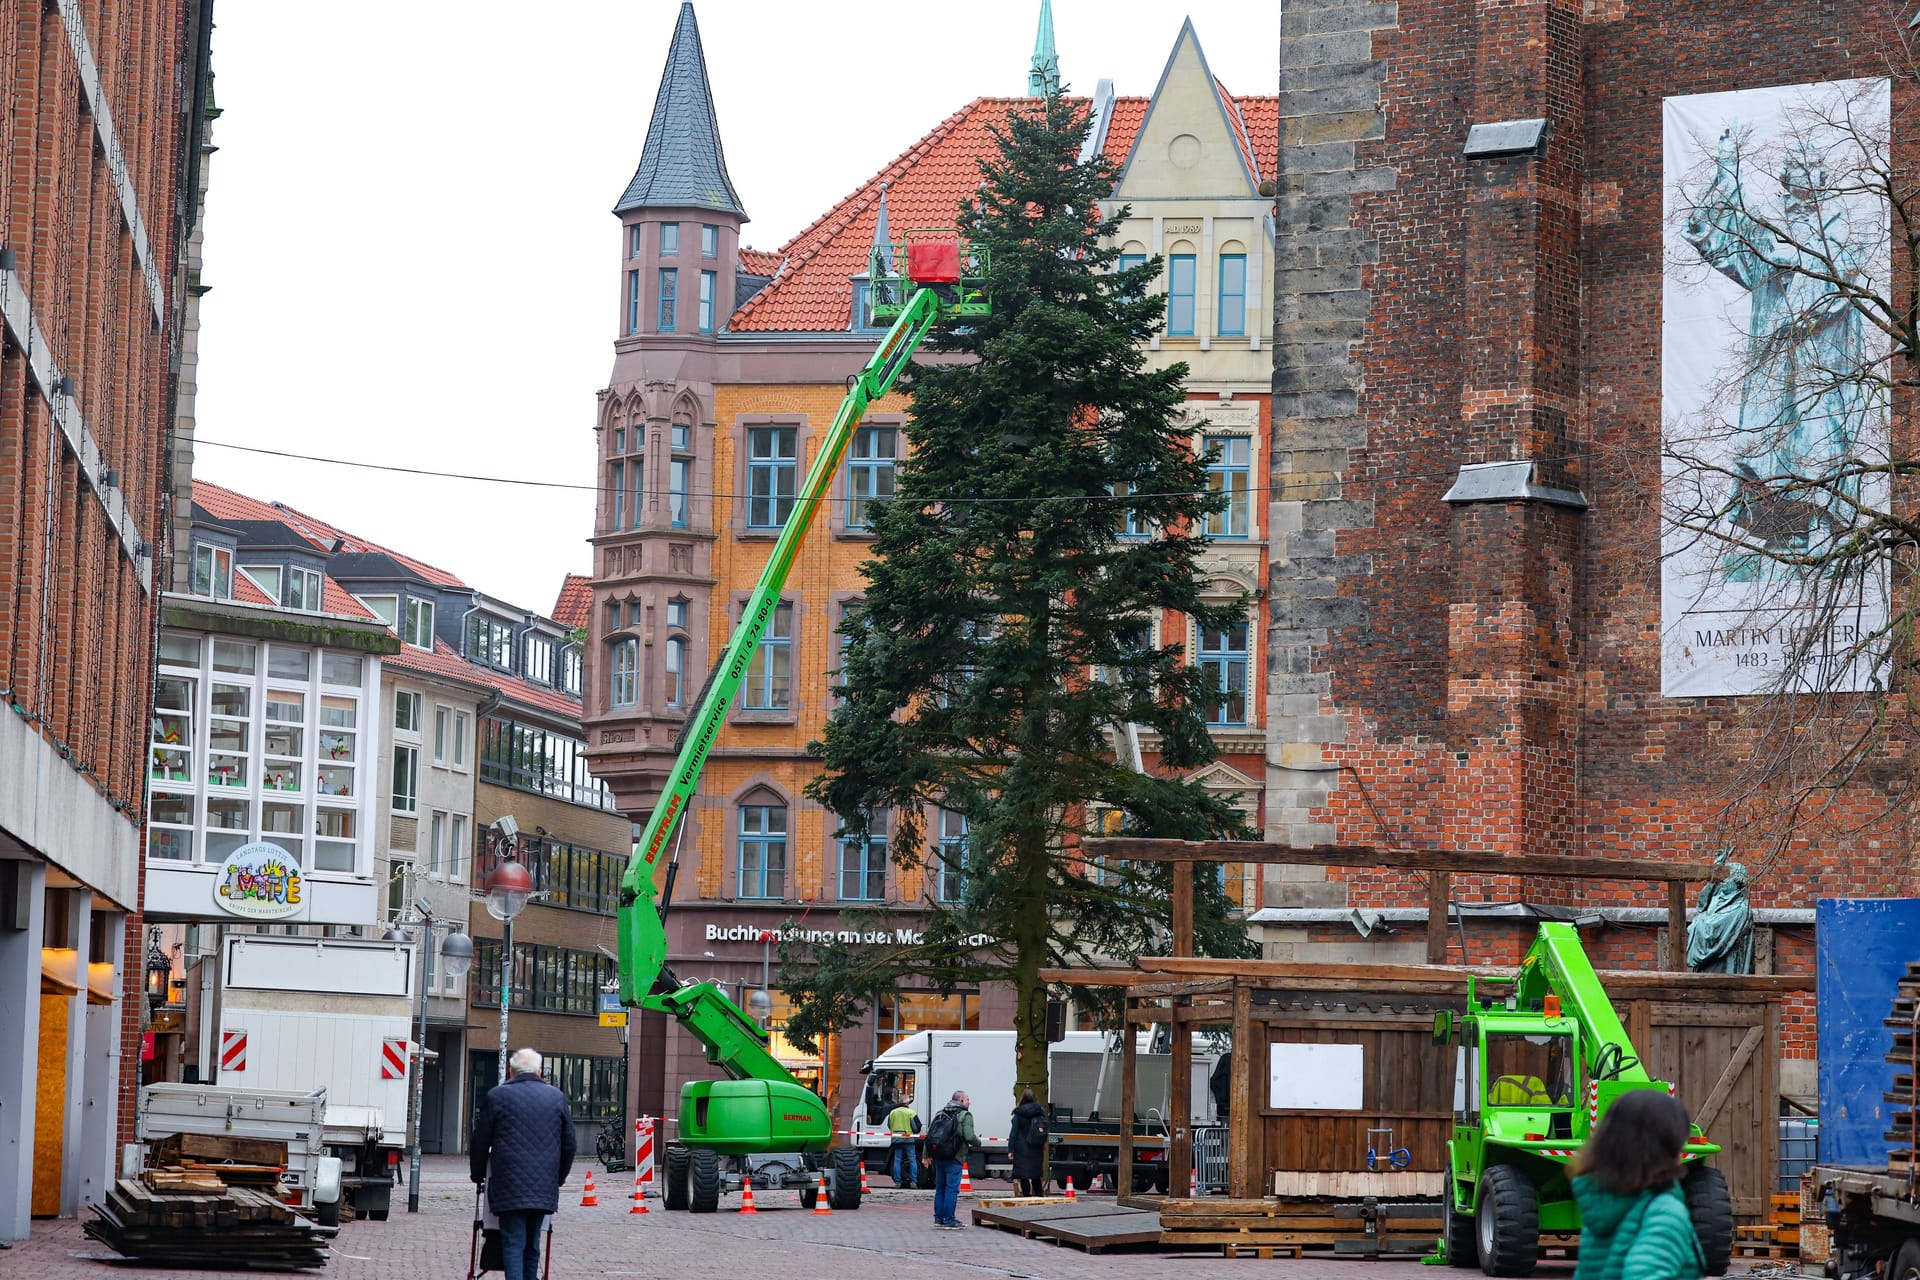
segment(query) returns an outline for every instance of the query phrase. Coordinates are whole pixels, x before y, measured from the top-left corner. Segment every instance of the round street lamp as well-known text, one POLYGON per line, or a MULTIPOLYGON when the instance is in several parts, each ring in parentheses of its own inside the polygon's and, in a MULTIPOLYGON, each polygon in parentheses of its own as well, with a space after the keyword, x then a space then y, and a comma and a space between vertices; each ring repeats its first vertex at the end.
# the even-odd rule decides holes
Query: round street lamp
POLYGON ((472 939, 464 933, 455 932, 450 934, 443 940, 440 951, 443 968, 450 977, 457 979, 465 976, 473 964, 475 951, 472 939))
POLYGON ((403 943, 411 940, 410 935, 396 923, 388 929, 381 940, 397 943, 403 943))
POLYGON ((493 918, 505 922, 512 921, 525 907, 533 894, 533 881, 531 875, 523 864, 506 857, 499 864, 490 879, 485 899, 486 909, 493 918))

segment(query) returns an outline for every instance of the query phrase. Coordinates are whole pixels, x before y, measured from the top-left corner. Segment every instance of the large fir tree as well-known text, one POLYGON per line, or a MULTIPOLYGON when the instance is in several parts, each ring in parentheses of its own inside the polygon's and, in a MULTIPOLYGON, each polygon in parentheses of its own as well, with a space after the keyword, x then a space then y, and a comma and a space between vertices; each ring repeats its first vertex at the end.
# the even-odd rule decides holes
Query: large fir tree
MULTIPOLYGON (((1045 967, 1166 950, 1170 870, 1164 863, 1094 868, 1079 856, 1077 837, 1122 826, 1133 834, 1205 839, 1243 833, 1239 811, 1195 783, 1135 771, 1120 748, 1130 723, 1157 735, 1164 774, 1188 772, 1215 756, 1203 716, 1220 695, 1178 644, 1152 645, 1150 620, 1171 609, 1209 629, 1241 621, 1244 606, 1204 601, 1196 563, 1206 516, 1222 506, 1179 418, 1185 365, 1148 370, 1143 345, 1160 325, 1165 301, 1150 291, 1160 259, 1120 272, 1111 240, 1122 215, 1098 216, 1117 175, 1105 157, 1078 160, 1090 124, 1082 107, 1056 95, 1010 111, 976 201, 960 210, 962 237, 990 251, 991 317, 941 328, 933 342, 970 360, 912 367, 910 453, 898 470, 896 497, 873 515, 874 555, 843 659, 841 699, 818 749, 826 767, 809 792, 842 818, 844 838, 861 841, 892 817, 890 856, 956 893, 930 913, 920 946, 829 945, 783 951, 783 985, 796 1003, 787 1031, 809 1043, 852 1022, 882 992, 911 977, 941 989, 1007 979, 1016 987, 1017 1078, 1045 1097, 1045 967)), ((1212 877, 1200 876, 1195 916, 1202 951, 1242 955, 1249 946, 1212 877)))

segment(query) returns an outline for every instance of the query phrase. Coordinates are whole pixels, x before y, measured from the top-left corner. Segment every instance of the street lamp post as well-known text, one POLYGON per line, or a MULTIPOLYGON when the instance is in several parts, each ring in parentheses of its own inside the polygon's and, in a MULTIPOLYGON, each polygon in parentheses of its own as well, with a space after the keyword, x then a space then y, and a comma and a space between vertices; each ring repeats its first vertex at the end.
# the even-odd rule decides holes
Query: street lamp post
MULTIPOLYGON (((418 1009, 410 1106, 412 1116, 408 1184, 408 1213, 418 1213, 423 1116, 424 1072, 426 1064, 425 1036, 427 1021, 427 956, 436 929, 450 930, 440 946, 442 962, 448 974, 456 979, 464 976, 471 966, 474 950, 471 938, 459 931, 459 922, 435 920, 425 899, 415 901, 415 910, 419 917, 421 958, 418 1009)), ((386 936, 389 941, 409 941, 411 936, 397 924, 386 936)))
POLYGON ((500 1024, 498 1058, 498 1082, 504 1084, 507 1076, 509 1015, 512 963, 512 921, 527 905, 533 893, 532 878, 526 867, 514 858, 519 824, 510 816, 504 816, 493 824, 493 829, 505 847, 490 878, 485 900, 487 912, 503 924, 500 988, 500 1024))

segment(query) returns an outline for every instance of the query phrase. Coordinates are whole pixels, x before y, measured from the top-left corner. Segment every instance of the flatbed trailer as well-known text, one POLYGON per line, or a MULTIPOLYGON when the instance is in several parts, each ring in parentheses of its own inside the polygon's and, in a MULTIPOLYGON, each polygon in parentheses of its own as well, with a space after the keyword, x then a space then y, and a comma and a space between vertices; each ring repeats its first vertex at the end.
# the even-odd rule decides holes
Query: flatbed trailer
POLYGON ((1878 1280, 1920 1280, 1920 1170, 1876 1171, 1834 1166, 1815 1166, 1803 1175, 1803 1186, 1817 1189, 1833 1239, 1826 1273, 1841 1280, 1878 1276, 1878 1280))

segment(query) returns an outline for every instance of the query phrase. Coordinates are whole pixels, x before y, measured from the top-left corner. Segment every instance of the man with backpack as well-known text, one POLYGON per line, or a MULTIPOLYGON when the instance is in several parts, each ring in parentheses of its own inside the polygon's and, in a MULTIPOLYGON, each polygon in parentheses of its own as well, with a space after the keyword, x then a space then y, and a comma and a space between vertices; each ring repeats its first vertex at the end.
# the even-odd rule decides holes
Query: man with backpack
POLYGON ((956 1090, 948 1104, 934 1116, 926 1131, 926 1148, 932 1167, 936 1226, 941 1229, 963 1229, 964 1225, 956 1218, 962 1164, 969 1152, 978 1146, 969 1095, 964 1090, 956 1090))

